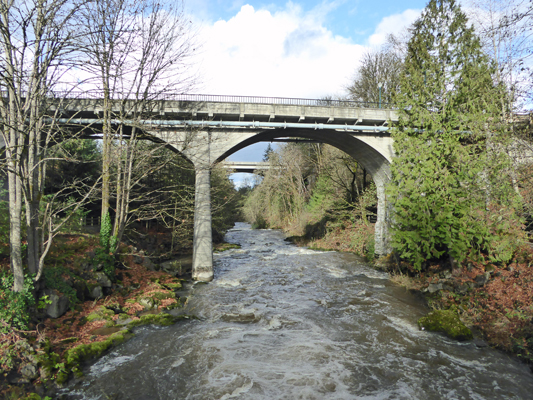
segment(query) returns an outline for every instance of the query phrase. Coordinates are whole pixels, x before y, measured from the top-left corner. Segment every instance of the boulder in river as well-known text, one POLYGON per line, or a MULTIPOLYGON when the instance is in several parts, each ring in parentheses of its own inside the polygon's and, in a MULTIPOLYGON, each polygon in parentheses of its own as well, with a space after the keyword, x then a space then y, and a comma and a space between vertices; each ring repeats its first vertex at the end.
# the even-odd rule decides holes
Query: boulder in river
POLYGON ((458 315, 454 312, 450 310, 434 310, 418 320, 419 327, 423 330, 442 332, 452 339, 458 340, 460 341, 472 339, 473 337, 471 330, 462 323, 458 315))

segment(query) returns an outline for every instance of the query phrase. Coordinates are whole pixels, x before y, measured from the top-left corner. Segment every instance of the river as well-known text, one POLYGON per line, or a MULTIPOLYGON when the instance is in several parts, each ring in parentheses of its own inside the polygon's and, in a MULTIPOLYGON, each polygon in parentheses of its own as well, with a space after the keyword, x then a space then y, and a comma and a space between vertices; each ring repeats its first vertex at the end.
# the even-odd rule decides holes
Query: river
POLYGON ((241 244, 241 248, 215 254, 215 278, 212 283, 190 285, 189 292, 191 296, 186 312, 197 315, 199 320, 185 321, 166 328, 149 327, 139 328, 135 337, 86 368, 84 378, 69 385, 63 392, 66 399, 269 399, 529 399, 533 399, 533 376, 527 367, 511 357, 487 347, 477 347, 473 342, 455 342, 439 334, 419 330, 416 321, 428 311, 423 304, 406 290, 391 283, 385 273, 374 271, 355 255, 333 252, 319 252, 297 247, 284 241, 282 232, 271 230, 251 230, 248 224, 239 223, 226 234, 226 241, 241 244))

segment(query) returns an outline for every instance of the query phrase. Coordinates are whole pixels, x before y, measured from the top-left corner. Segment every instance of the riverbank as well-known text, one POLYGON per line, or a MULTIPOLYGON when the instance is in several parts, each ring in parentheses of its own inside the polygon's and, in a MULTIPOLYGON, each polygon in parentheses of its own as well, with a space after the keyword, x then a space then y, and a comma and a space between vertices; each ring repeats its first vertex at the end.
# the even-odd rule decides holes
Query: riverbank
MULTIPOLYGON (((505 265, 492 263, 485 260, 467 260, 460 266, 453 268, 447 262, 431 265, 424 273, 417 273, 408 265, 389 260, 384 263, 378 263, 380 269, 385 268, 391 275, 392 281, 423 298, 426 302, 430 310, 450 310, 457 314, 463 323, 490 346, 515 356, 529 365, 533 372, 533 249, 526 244, 515 256, 512 262, 505 265)), ((291 241, 301 246, 307 246, 312 249, 330 250, 352 252, 367 258, 369 262, 376 265, 370 240, 373 236, 372 227, 367 224, 358 225, 347 223, 346 226, 338 226, 330 228, 322 237, 315 239, 302 236, 290 237, 291 241)))
MULTIPOLYGON (((103 277, 93 276, 91 259, 95 257, 95 249, 98 243, 97 236, 87 235, 66 235, 57 240, 50 257, 51 262, 57 269, 60 262, 59 273, 54 275, 59 281, 52 293, 59 299, 58 304, 68 298, 68 306, 55 319, 46 314, 45 307, 51 307, 49 297, 41 301, 43 307, 35 313, 27 330, 11 330, 0 335, 0 366, 2 370, 0 377, 0 399, 37 399, 52 395, 60 386, 73 376, 79 376, 84 362, 100 357, 112 348, 133 336, 135 327, 148 324, 169 325, 195 316, 184 315, 181 310, 188 300, 183 291, 184 286, 193 284, 191 277, 192 256, 186 254, 180 258, 161 262, 145 255, 145 250, 123 245, 114 269, 114 278, 106 281, 103 277), (84 285, 80 286, 79 279, 85 279, 84 285)), ((226 243, 217 243, 214 251, 222 251, 236 246, 226 243)), ((3 261, 2 268, 9 268, 3 261)))

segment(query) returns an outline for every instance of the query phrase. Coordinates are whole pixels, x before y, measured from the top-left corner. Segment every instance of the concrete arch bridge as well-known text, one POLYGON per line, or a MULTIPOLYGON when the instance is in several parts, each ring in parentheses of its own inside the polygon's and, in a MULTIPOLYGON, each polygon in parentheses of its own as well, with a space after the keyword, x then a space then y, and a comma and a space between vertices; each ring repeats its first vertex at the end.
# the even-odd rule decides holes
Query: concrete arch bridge
MULTIPOLYGON (((153 113, 145 119, 129 119, 113 120, 111 123, 138 126, 148 137, 164 143, 190 160, 194 166, 196 175, 193 264, 193 280, 212 281, 213 271, 210 190, 210 171, 213 166, 239 150, 257 142, 283 141, 289 138, 300 138, 329 144, 345 152, 357 160, 371 175, 377 188, 378 208, 375 235, 375 254, 385 255, 390 252, 388 229, 388 206, 384 188, 390 178, 390 165, 393 155, 392 140, 388 131, 388 124, 398 121, 395 110, 381 108, 376 104, 365 104, 347 101, 202 95, 177 95, 154 101, 153 113)), ((61 123, 77 126, 92 126, 93 130, 100 125, 103 100, 98 98, 73 98, 61 105, 61 123)), ((124 109, 124 101, 117 101, 117 107, 124 109)))

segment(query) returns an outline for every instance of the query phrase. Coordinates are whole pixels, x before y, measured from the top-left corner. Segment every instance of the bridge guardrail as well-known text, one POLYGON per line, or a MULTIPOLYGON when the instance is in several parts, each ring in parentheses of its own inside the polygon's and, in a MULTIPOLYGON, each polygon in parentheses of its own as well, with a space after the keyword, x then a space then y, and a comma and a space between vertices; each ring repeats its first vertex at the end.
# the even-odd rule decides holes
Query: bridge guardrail
MULTIPOLYGON (((337 99, 319 99, 297 98, 272 97, 250 96, 226 95, 192 94, 159 93, 151 95, 145 97, 150 100, 201 102, 247 103, 285 105, 334 107, 385 108, 393 108, 391 104, 385 103, 380 104, 375 102, 365 102, 337 99)), ((103 92, 98 90, 90 90, 88 91, 76 91, 54 92, 53 96, 57 98, 78 99, 103 99, 103 92)), ((131 94, 113 93, 112 99, 131 100, 136 100, 131 94)))

